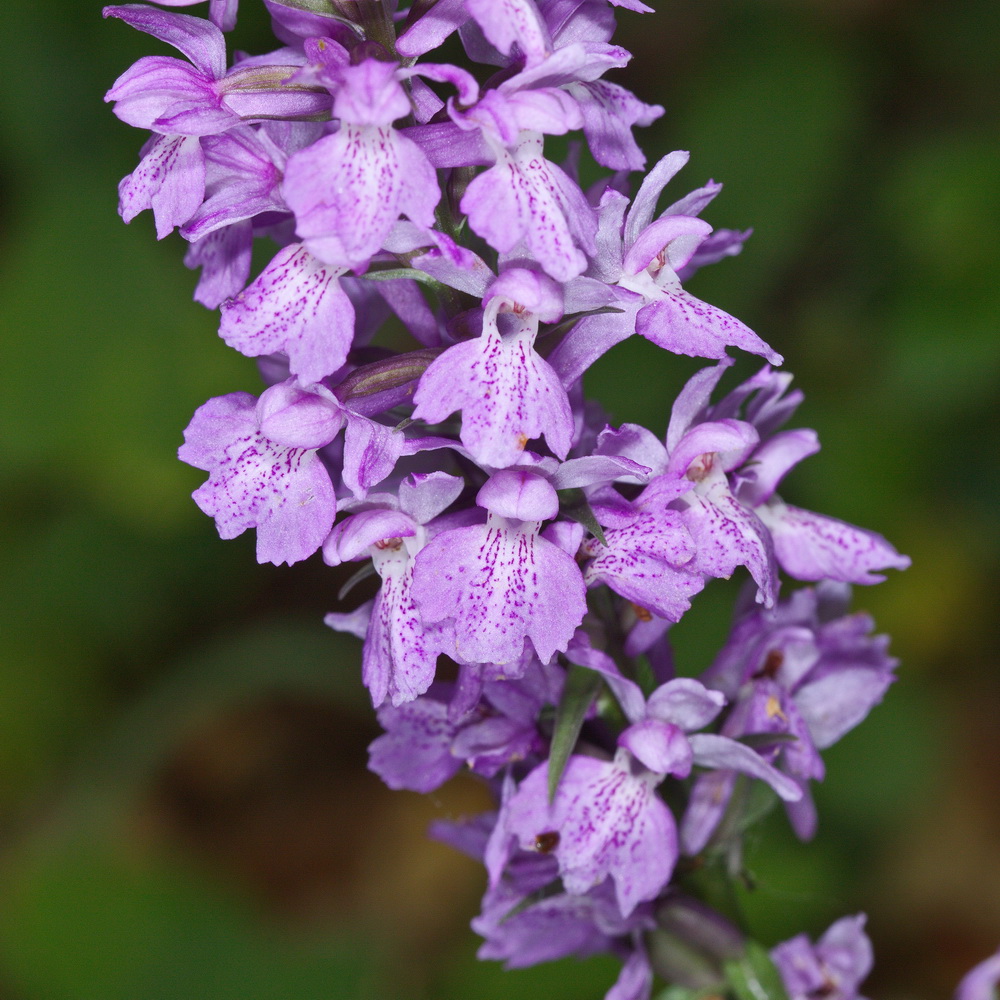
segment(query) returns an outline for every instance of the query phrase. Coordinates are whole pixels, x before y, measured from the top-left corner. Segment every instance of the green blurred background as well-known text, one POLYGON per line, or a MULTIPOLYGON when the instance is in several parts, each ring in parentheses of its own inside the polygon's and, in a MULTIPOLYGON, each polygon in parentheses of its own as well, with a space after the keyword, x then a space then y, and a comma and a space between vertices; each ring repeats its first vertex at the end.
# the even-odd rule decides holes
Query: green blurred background
MULTIPOLYGON (((321 626, 337 588, 317 559, 289 569, 255 565, 252 536, 224 544, 188 497, 202 476, 174 459, 190 412, 209 396, 257 386, 255 366, 217 340, 214 316, 194 304, 178 237, 155 243, 148 213, 125 229, 115 212, 117 180, 133 168, 142 136, 118 122, 100 99, 116 75, 155 45, 81 0, 5 3, 2 187, 3 468, 0 717, 0 999, 13 1000, 309 1000, 324 998, 598 1000, 615 977, 615 962, 596 960, 512 973, 474 961, 473 916, 484 878, 476 865, 423 838, 428 820, 480 809, 482 791, 459 780, 432 797, 388 792, 363 766, 375 725, 358 677, 358 644, 321 626)), ((743 318, 783 354, 807 396, 800 424, 818 429, 825 450, 792 473, 787 498, 885 533, 915 561, 912 570, 855 597, 893 638, 901 679, 867 723, 830 752, 817 841, 802 847, 775 815, 750 850, 759 887, 746 902, 756 932, 769 944, 804 929, 815 935, 841 914, 866 910, 879 961, 865 994, 883 998, 947 996, 962 971, 1000 944, 1000 688, 991 639, 997 588, 997 418, 1000 195, 997 74, 1000 7, 992 0, 663 0, 656 16, 622 15, 620 41, 637 55, 624 81, 668 114, 639 138, 653 159, 674 147, 694 151, 676 193, 717 177, 727 188, 707 213, 714 225, 756 228, 743 256, 697 276, 691 289, 743 318)), ((634 340, 602 360, 589 383, 614 415, 662 429, 673 393, 698 365, 634 340)), ((677 633, 682 664, 696 671, 724 635, 731 588, 715 583, 677 633)), ((235 44, 262 52, 267 29, 252 0, 246 0, 235 44)))

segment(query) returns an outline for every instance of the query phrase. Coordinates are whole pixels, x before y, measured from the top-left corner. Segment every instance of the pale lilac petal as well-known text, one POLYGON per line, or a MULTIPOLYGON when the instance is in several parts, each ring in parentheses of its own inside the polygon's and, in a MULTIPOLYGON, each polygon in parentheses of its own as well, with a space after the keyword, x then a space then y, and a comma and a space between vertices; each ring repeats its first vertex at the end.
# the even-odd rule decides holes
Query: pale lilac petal
POLYGON ((252 252, 252 225, 248 220, 213 231, 190 245, 184 259, 185 266, 193 269, 201 266, 201 273, 194 295, 195 300, 210 309, 218 308, 223 301, 237 294, 247 283, 250 271, 252 252))
POLYGON ((407 58, 416 58, 440 46, 454 31, 468 20, 469 14, 465 7, 464 0, 439 0, 400 35, 396 42, 396 48, 399 54, 407 58))
POLYGON ((430 698, 420 698, 398 707, 382 706, 378 712, 378 720, 386 731, 369 745, 369 769, 379 775, 387 786, 395 790, 404 789, 426 794, 437 789, 462 768, 462 760, 449 752, 457 728, 448 721, 446 704, 430 698))
POLYGON ((718 770, 700 775, 694 783, 680 827, 681 846, 686 855, 698 854, 706 845, 721 821, 728 806, 738 773, 731 770, 718 770))
POLYGON ((755 507, 770 500, 779 483, 789 470, 805 458, 820 451, 820 445, 816 432, 807 428, 777 433, 755 450, 751 468, 741 478, 738 494, 742 502, 755 507))
POLYGON ((221 107, 221 97, 217 94, 214 80, 184 61, 170 57, 148 56, 140 59, 117 79, 105 96, 105 101, 114 102, 114 113, 121 120, 135 127, 154 130, 166 134, 205 135, 223 131, 238 122, 235 115, 221 107), (192 116, 186 123, 183 119, 184 115, 192 116))
POLYGON ((364 640, 369 626, 374 600, 374 598, 364 603, 354 610, 349 612, 330 612, 324 618, 324 624, 336 631, 352 635, 357 639, 364 640))
POLYGON ((688 678, 676 678, 658 687, 651 695, 648 702, 647 711, 650 717, 671 723, 688 732, 703 728, 715 719, 725 704, 726 698, 721 692, 707 689, 698 681, 688 678))
POLYGON ((658 346, 677 354, 710 358, 724 358, 727 347, 734 346, 751 353, 765 356, 772 364, 780 364, 783 359, 743 323, 722 310, 696 298, 678 286, 674 289, 662 288, 658 297, 638 312, 635 331, 658 346))
POLYGON ((464 479, 439 471, 423 474, 414 474, 406 478, 399 486, 399 501, 401 509, 420 524, 426 524, 438 516, 458 498, 465 486, 464 479))
POLYGON ((720 735, 697 733, 689 737, 695 764, 712 769, 732 769, 763 780, 773 788, 781 798, 787 801, 796 801, 801 798, 801 789, 795 781, 768 764, 760 754, 744 744, 720 735))
MULTIPOLYGON (((681 439, 708 405, 711 394, 729 367, 734 363, 734 359, 727 356, 719 360, 718 364, 704 368, 689 379, 673 403, 666 438, 666 446, 668 453, 672 453, 681 439)), ((717 419, 731 414, 720 414, 717 419)))
POLYGON ((626 423, 616 430, 608 426, 599 434, 595 451, 597 455, 622 456, 649 468, 652 475, 661 475, 666 471, 667 453, 662 442, 652 432, 637 424, 626 423))
POLYGON ((910 566, 910 559, 898 553, 893 546, 880 535, 838 520, 785 504, 775 498, 770 504, 757 508, 762 520, 768 526, 774 542, 774 550, 781 567, 796 579, 811 581, 827 579, 859 584, 873 584, 886 579, 878 571, 891 568, 903 570, 910 566))
POLYGON ((623 235, 625 248, 630 248, 639 235, 652 221, 658 199, 663 189, 688 161, 690 154, 685 151, 674 151, 660 159, 646 175, 633 201, 632 207, 627 216, 623 235))
POLYGON ((329 268, 314 258, 299 244, 291 244, 281 250, 252 284, 223 305, 219 334, 228 345, 251 357, 283 352, 288 355, 290 371, 308 382, 316 382, 340 369, 345 363, 354 333, 354 307, 336 279, 343 270, 329 268))
POLYGON ((633 951, 623 966, 618 978, 606 995, 604 1000, 649 1000, 653 983, 653 971, 645 951, 641 947, 633 951))
POLYGON ((698 458, 703 459, 697 468, 700 474, 711 469, 728 471, 743 464, 757 446, 759 439, 757 431, 751 424, 741 421, 728 419, 721 421, 710 421, 697 424, 682 437, 670 455, 667 472, 676 476, 695 475, 691 467, 698 458))
POLYGON ((700 219, 684 216, 665 216, 646 227, 637 237, 623 259, 623 273, 632 276, 639 274, 658 256, 661 263, 676 271, 686 265, 698 247, 711 232, 712 226, 700 219))
POLYGON ((479 491, 476 498, 476 503, 491 513, 510 520, 539 522, 553 518, 558 512, 559 500, 554 488, 545 478, 523 469, 506 469, 496 472, 479 491))
POLYGON ((368 557, 371 546, 387 542, 386 548, 393 547, 398 548, 399 539, 415 536, 418 531, 413 519, 401 511, 380 509, 364 511, 346 518, 335 525, 323 546, 324 559, 328 565, 335 566, 347 561, 368 557))
POLYGON ((602 675, 630 722, 639 722, 645 715, 645 700, 639 687, 636 683, 622 674, 613 659, 606 652, 594 648, 586 632, 579 629, 569 644, 566 655, 570 662, 595 671, 602 675))
POLYGON ((144 154, 139 166, 119 183, 119 213, 127 224, 141 211, 151 208, 154 214, 157 238, 162 240, 175 227, 183 225, 196 211, 204 198, 205 180, 205 161, 200 139, 194 136, 169 136, 155 135, 144 149, 144 154))
POLYGON ((343 414, 338 403, 325 387, 317 386, 310 392, 293 379, 270 387, 261 395, 256 411, 258 426, 262 434, 274 443, 295 448, 318 448, 329 444, 339 432, 343 424, 343 414))
POLYGON ((646 484, 652 471, 649 466, 641 464, 628 458, 612 454, 596 454, 570 459, 562 463, 549 480, 556 490, 578 488, 616 481, 638 484, 646 484))
POLYGON ((454 621, 456 646, 454 655, 464 661, 503 664, 521 657, 525 638, 531 639, 540 659, 547 662, 557 650, 564 651, 586 610, 583 581, 575 561, 556 546, 528 530, 509 529, 501 518, 490 515, 487 525, 454 529, 438 535, 417 555, 414 594, 424 620, 430 623, 454 621))

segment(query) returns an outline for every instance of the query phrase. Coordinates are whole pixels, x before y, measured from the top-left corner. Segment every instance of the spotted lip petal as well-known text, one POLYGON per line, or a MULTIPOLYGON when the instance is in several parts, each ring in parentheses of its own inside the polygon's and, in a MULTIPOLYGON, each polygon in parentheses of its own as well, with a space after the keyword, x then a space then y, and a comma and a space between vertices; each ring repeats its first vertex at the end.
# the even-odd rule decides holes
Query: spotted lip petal
POLYGON ((228 345, 251 357, 283 352, 288 355, 290 371, 308 382, 316 382, 341 368, 345 363, 354 333, 354 307, 336 279, 346 270, 330 268, 315 259, 299 244, 291 244, 280 251, 251 285, 223 305, 219 334, 228 345))
POLYGON ((545 663, 558 651, 564 651, 586 610, 583 579, 575 561, 555 545, 537 535, 538 525, 529 522, 514 528, 503 518, 490 514, 487 524, 449 530, 437 535, 417 557, 413 593, 425 623, 453 622, 456 646, 448 653, 463 661, 502 664, 520 658, 527 638, 545 663))

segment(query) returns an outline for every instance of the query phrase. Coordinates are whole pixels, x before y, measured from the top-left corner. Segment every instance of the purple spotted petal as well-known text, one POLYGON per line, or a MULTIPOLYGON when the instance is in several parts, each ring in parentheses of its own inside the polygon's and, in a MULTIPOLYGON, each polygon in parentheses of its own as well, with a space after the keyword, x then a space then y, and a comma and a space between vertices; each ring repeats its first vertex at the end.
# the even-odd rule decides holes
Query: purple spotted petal
POLYGON ((570 447, 574 424, 567 394, 552 367, 533 349, 534 329, 525 329, 506 338, 493 330, 474 340, 454 345, 437 358, 422 375, 415 397, 414 418, 437 424, 455 410, 462 410, 461 440, 478 463, 500 469, 518 463, 529 440, 543 436, 557 456, 564 458, 570 447))
POLYGON ((526 59, 529 66, 544 59, 551 46, 546 25, 532 0, 465 0, 466 9, 475 19, 489 42, 504 55, 510 55, 515 44, 526 59))
POLYGON ((567 281, 582 273, 587 267, 585 252, 593 252, 597 225, 596 216, 583 194, 565 173, 543 157, 541 135, 525 132, 514 151, 502 150, 497 163, 472 181, 463 196, 460 208, 468 217, 470 226, 496 250, 506 254, 523 241, 548 274, 559 281, 567 281))
POLYGON ((525 638, 530 639, 540 659, 546 663, 558 649, 563 652, 586 611, 583 580, 576 562, 556 546, 535 534, 537 526, 510 527, 504 519, 490 514, 487 524, 449 530, 437 535, 417 557, 413 593, 423 619, 429 623, 453 621, 456 645, 452 655, 463 661, 504 664, 522 656, 525 638))
POLYGON ((677 354, 710 358, 724 358, 727 347, 734 346, 751 353, 761 355, 774 364, 780 364, 783 359, 743 323, 722 310, 696 298, 678 286, 672 289, 666 288, 660 290, 659 297, 638 312, 635 331, 658 346, 677 354))
POLYGON ((141 211, 152 208, 154 215, 157 238, 162 239, 175 227, 183 225, 196 211, 204 199, 205 181, 205 161, 200 139, 193 136, 172 136, 154 135, 144 148, 142 160, 135 170, 119 183, 119 213, 127 224, 141 211))
POLYGON ((378 719, 386 732, 372 742, 369 748, 369 769, 379 775, 388 787, 396 790, 405 789, 426 794, 437 789, 461 768, 462 760, 449 752, 457 727, 447 719, 447 706, 442 702, 424 697, 396 707, 384 705, 378 710, 378 719))
POLYGON ((362 268, 378 250, 401 214, 428 228, 434 223, 434 209, 440 197, 436 173, 416 144, 390 127, 347 125, 289 158, 282 191, 297 220, 296 232, 313 255, 333 267, 362 268))
POLYGON ((344 483, 356 497, 363 498, 371 488, 386 479, 392 472, 402 453, 404 442, 403 432, 368 418, 349 413, 345 438, 343 476, 344 483))
POLYGON ((762 520, 769 528, 774 541, 774 550, 781 567, 792 576, 800 580, 815 581, 826 579, 859 584, 873 584, 886 579, 879 571, 891 568, 903 570, 910 566, 910 559, 900 554, 880 535, 838 520, 785 504, 775 498, 770 504, 757 508, 762 520))
POLYGON ((644 104, 625 88, 604 80, 596 80, 592 82, 573 84, 568 89, 580 104, 584 120, 583 126, 588 145, 597 162, 612 170, 642 170, 645 164, 645 157, 632 135, 631 128, 635 125, 648 126, 665 112, 662 107, 644 104))
POLYGON ((584 577, 589 587, 601 581, 638 606, 675 623, 690 608, 690 598, 704 587, 704 580, 692 563, 696 549, 679 513, 671 510, 643 511, 630 525, 605 531, 606 546, 593 538, 584 543, 584 552, 594 557, 586 566, 584 577))
POLYGON ((650 717, 674 724, 684 731, 689 732, 703 728, 716 718, 727 700, 721 692, 706 689, 700 682, 689 678, 677 678, 659 686, 649 697, 647 712, 650 717))
POLYGON ((306 558, 317 550, 333 525, 336 502, 329 474, 314 450, 279 446, 266 438, 257 430, 256 401, 247 394, 239 393, 211 400, 197 410, 185 433, 186 444, 179 451, 179 458, 202 468, 209 462, 210 478, 192 495, 200 508, 214 518, 221 538, 233 538, 252 526, 257 529, 257 557, 259 562, 292 563, 306 558))
POLYGON ((290 371, 308 382, 316 382, 343 367, 352 342, 354 327, 354 307, 336 279, 344 270, 329 268, 314 258, 299 244, 291 244, 281 250, 252 284, 223 305, 219 334, 228 345, 251 357, 283 352, 288 355, 290 371))
POLYGON ((195 300, 210 309, 218 308, 223 301, 237 294, 246 284, 250 273, 252 250, 252 223, 246 221, 212 231, 190 245, 184 259, 185 266, 193 269, 198 267, 202 269, 194 295, 195 300))

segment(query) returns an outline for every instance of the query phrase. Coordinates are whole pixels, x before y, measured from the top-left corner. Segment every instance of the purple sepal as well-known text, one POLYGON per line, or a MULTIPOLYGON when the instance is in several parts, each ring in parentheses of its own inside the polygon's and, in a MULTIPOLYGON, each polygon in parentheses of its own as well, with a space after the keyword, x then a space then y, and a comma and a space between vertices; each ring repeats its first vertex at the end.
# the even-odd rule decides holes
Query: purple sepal
POLYGON ((775 498, 772 502, 758 509, 761 519, 769 527, 778 561, 783 569, 797 579, 808 581, 827 579, 858 584, 872 584, 881 582, 886 578, 878 571, 890 568, 904 570, 911 562, 907 556, 901 555, 882 536, 839 520, 787 505, 775 498))
POLYGON ((201 274, 194 293, 194 299, 211 310, 217 308, 227 299, 237 294, 246 284, 250 273, 252 253, 252 224, 246 221, 210 232, 189 246, 184 258, 185 266, 192 269, 201 267, 201 274))
POLYGON ((633 951, 624 964, 619 977, 605 996, 605 1000, 650 1000, 653 982, 653 971, 648 957, 644 949, 640 946, 633 951))
POLYGON ((696 765, 717 769, 732 769, 763 780, 772 787, 784 801, 798 801, 802 794, 798 784, 767 763, 762 756, 748 746, 723 736, 712 734, 694 734, 689 737, 696 765))

